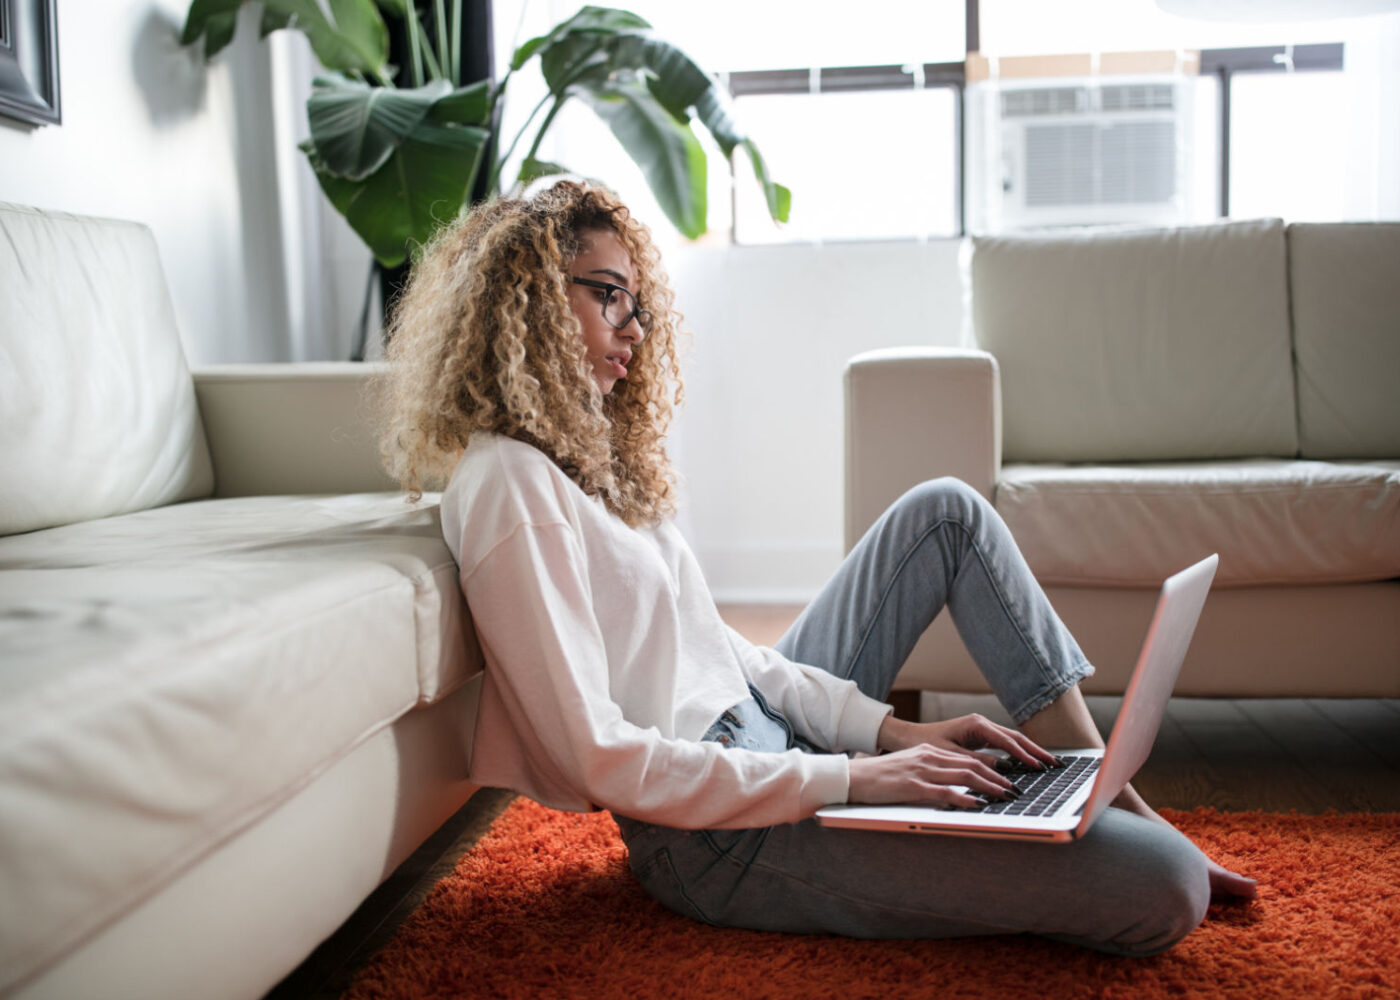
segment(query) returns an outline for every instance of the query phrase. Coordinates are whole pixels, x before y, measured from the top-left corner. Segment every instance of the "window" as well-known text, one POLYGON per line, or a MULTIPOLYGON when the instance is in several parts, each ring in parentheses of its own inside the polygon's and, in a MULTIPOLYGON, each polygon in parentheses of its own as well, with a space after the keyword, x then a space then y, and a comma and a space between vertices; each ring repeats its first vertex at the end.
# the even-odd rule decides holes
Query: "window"
MULTIPOLYGON (((793 189, 792 222, 781 228, 768 221, 742 156, 733 165, 741 181, 735 186, 711 158, 710 238, 750 243, 941 237, 1038 227, 1106 223, 1184 224, 1228 216, 1278 215, 1291 220, 1400 218, 1400 214, 1400 14, 1304 22, 1228 24, 1173 16, 1149 0, 868 0, 857 8, 833 1, 794 5, 738 0, 714 0, 704 5, 640 0, 624 5, 642 15, 730 86, 736 114, 764 150, 773 177, 793 189)), ((606 177, 660 234, 667 229, 639 173, 584 109, 569 107, 556 125, 555 150, 543 152, 592 176, 606 177)), ((542 31, 577 8, 565 0, 497 0, 498 63, 511 44, 542 31)), ((507 113, 523 113, 533 102, 524 80, 516 82, 507 113)))
POLYGON ((1220 89, 1220 215, 1233 216, 1279 215, 1292 219, 1341 219, 1349 216, 1344 182, 1348 175, 1348 115, 1340 112, 1348 107, 1350 82, 1344 74, 1344 48, 1340 43, 1219 50, 1203 52, 1203 71, 1216 75, 1220 89))
POLYGON ((1346 176, 1347 120, 1338 110, 1346 107, 1343 72, 1243 74, 1231 78, 1228 193, 1229 214, 1242 217, 1281 215, 1292 220, 1336 220, 1348 215, 1344 184, 1337 182, 1346 176))
POLYGON ((795 191, 791 223, 779 230, 769 220, 758 190, 743 173, 735 189, 735 240, 740 243, 953 236, 960 232, 958 166, 960 159, 960 66, 950 82, 947 68, 886 66, 833 69, 795 74, 799 87, 784 87, 783 74, 734 74, 729 84, 736 92, 736 114, 760 141, 772 175, 795 191))
MULTIPOLYGON (((759 143, 774 178, 793 190, 793 222, 779 229, 770 221, 745 173, 750 169, 745 157, 737 157, 733 168, 745 182, 732 186, 716 155, 710 163, 709 227, 716 237, 754 243, 959 234, 961 79, 966 47, 965 1, 867 0, 854 15, 849 4, 824 0, 798 5, 732 0, 683 5, 665 0, 637 0, 619 4, 649 20, 661 36, 678 44, 731 85, 737 118, 759 143)), ((659 235, 667 229, 639 173, 585 109, 565 107, 542 154, 587 174, 606 178, 659 235)), ((497 65, 504 65, 513 46, 572 14, 578 5, 558 0, 496 2, 497 65)), ((516 79, 507 106, 506 134, 537 98, 527 80, 516 79)))
POLYGON ((1395 150, 1400 138, 1400 15, 1282 23, 1230 23, 1173 16, 1149 0, 1068 0, 1052 5, 1026 0, 990 0, 981 4, 979 59, 970 59, 967 99, 969 229, 998 232, 1037 226, 1122 222, 1169 224, 1201 222, 1218 217, 1282 216, 1286 219, 1375 219, 1400 215, 1400 159, 1395 150), (1110 92, 1132 92, 1161 94, 1155 113, 1147 104, 1110 106, 1110 92))

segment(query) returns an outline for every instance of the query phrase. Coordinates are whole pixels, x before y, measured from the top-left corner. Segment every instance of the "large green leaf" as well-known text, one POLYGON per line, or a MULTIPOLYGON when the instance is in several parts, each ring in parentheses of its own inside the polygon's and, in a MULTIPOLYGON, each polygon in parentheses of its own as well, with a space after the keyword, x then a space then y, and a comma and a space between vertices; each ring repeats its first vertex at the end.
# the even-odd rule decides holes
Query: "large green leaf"
MULTIPOLYGON (((714 82, 685 52, 670 43, 655 37, 642 19, 611 19, 603 29, 590 22, 579 23, 577 18, 566 22, 549 35, 540 39, 541 70, 551 91, 557 94, 577 83, 587 81, 597 82, 629 70, 644 70, 651 79, 651 86, 659 101, 680 120, 688 120, 688 110, 714 82)), ((621 12, 592 8, 594 14, 626 14, 621 12)))
POLYGON ((388 34, 387 27, 372 0, 331 0, 330 5, 336 23, 327 19, 317 0, 261 0, 267 9, 291 15, 293 25, 306 35, 319 61, 327 69, 347 71, 362 71, 383 76, 388 56, 388 34))
POLYGON ((783 185, 773 182, 768 173, 766 163, 752 140, 747 138, 741 143, 749 155, 756 178, 764 190, 766 203, 771 218, 778 222, 785 222, 789 220, 791 201, 791 191, 783 185))
MULTIPOLYGON (((639 19, 607 18, 608 10, 588 7, 585 11, 538 39, 532 53, 538 53, 547 85, 556 97, 566 94, 582 96, 596 109, 607 105, 606 95, 617 93, 621 81, 644 81, 646 90, 681 126, 689 123, 693 112, 713 135, 727 159, 741 146, 749 155, 771 217, 786 222, 790 207, 790 191, 772 180, 758 148, 736 123, 726 105, 726 96, 718 84, 678 47, 653 35, 639 19)), ((670 162, 667 149, 643 150, 645 130, 634 130, 634 147, 627 150, 641 165, 644 157, 656 162, 670 162)), ((657 172, 672 189, 677 180, 669 169, 657 172)), ((665 206, 668 195, 657 189, 658 200, 665 206)), ((699 230, 705 229, 702 215, 699 230)))
POLYGON ((650 24, 642 18, 625 10, 586 6, 574 15, 557 25, 548 33, 529 40, 518 48, 514 54, 511 63, 512 71, 520 69, 536 52, 569 35, 581 33, 608 35, 650 29, 650 24))
POLYGON ((763 189, 770 216, 778 222, 788 222, 792 192, 785 186, 775 183, 768 174, 767 166, 755 143, 739 127, 728 110, 724 94, 718 86, 712 86, 695 104, 697 117, 715 139, 726 157, 732 157, 735 149, 742 147, 748 153, 756 178, 763 189))
POLYGON ((517 179, 517 184, 523 187, 543 177, 571 174, 569 168, 555 162, 542 160, 532 157, 527 157, 522 164, 517 179))
POLYGON ((659 103, 646 87, 634 80, 618 80, 579 89, 577 93, 608 125, 614 135, 641 169, 658 203, 678 230, 692 240, 705 232, 707 183, 705 152, 689 125, 679 121, 659 103))
POLYGON ((403 17, 407 14, 407 9, 408 0, 376 0, 377 4, 381 10, 387 11, 399 17, 403 17))
POLYGON ((448 95, 439 100, 432 106, 429 116, 432 120, 442 123, 469 124, 484 124, 490 113, 491 83, 487 79, 455 89, 448 95))
POLYGON ((579 83, 596 83, 629 71, 642 71, 658 100, 679 120, 688 120, 690 108, 716 84, 682 49, 652 35, 647 27, 627 20, 604 31, 585 26, 546 35, 540 48, 541 70, 552 92, 558 94, 579 83))
POLYGON ((715 139, 726 157, 732 156, 734 151, 744 140, 745 136, 729 112, 726 102, 718 87, 713 87, 700 97, 695 104, 697 117, 715 139))
POLYGON ((607 44, 616 37, 593 33, 574 33, 562 37, 540 50, 541 70, 550 92, 556 96, 562 94, 572 85, 585 81, 604 83, 612 70, 607 44))
POLYGON ((663 40, 644 34, 619 37, 611 47, 610 62, 613 70, 632 69, 646 70, 647 86, 665 108, 680 120, 689 120, 691 109, 709 93, 717 89, 717 83, 679 48, 663 40))
MULTIPOLYGON (((318 59, 326 69, 367 72, 377 76, 384 76, 388 53, 388 30, 373 0, 328 0, 333 20, 327 17, 318 0, 261 0, 263 9, 261 28, 263 34, 285 27, 298 29, 306 35, 318 59)), ((232 41, 238 9, 255 0, 192 0, 181 38, 182 44, 191 44, 204 35, 206 57, 212 57, 232 41)))
POLYGON ((285 13, 279 13, 264 7, 260 19, 259 38, 265 38, 276 30, 285 29, 292 26, 292 16, 285 13))
MULTIPOLYGON (((313 36, 312 43, 324 67, 335 69, 362 69, 377 73, 383 70, 388 59, 389 37, 387 25, 373 0, 327 0, 335 23, 332 36, 338 58, 342 58, 352 65, 340 66, 327 59, 313 36)), ((300 4, 320 9, 317 0, 296 0, 300 4)), ((271 0, 262 0, 267 6, 271 0)))
POLYGON ((316 154, 314 145, 309 139, 299 144, 299 147, 306 156, 323 191, 334 208, 343 216, 347 215, 351 202, 355 195, 364 185, 365 181, 351 181, 337 176, 326 170, 316 154))
POLYGON ((182 45, 191 45, 203 35, 205 42, 205 57, 210 58, 231 42, 234 36, 238 9, 245 0, 192 0, 180 41, 182 45))
POLYGON ((445 125, 428 120, 421 121, 376 173, 357 181, 331 174, 319 160, 311 143, 302 144, 325 194, 386 268, 403 263, 413 246, 426 242, 440 226, 454 218, 468 201, 489 133, 483 129, 470 126, 445 125))
POLYGON ((451 84, 444 80, 437 80, 420 88, 406 89, 371 87, 363 82, 333 77, 318 77, 307 107, 311 137, 323 169, 335 175, 358 181, 377 171, 428 115, 434 104, 452 93, 451 84))

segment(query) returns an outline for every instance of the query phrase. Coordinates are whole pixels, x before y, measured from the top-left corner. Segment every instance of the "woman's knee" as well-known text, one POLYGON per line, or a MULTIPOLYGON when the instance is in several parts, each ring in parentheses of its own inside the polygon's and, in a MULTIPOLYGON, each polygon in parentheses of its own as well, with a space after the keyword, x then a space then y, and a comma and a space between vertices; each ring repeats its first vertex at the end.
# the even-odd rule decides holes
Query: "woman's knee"
POLYGON ((975 489, 962 480, 951 477, 942 477, 922 482, 912 487, 899 497, 892 506, 892 510, 902 515, 913 516, 925 521, 951 517, 965 524, 971 524, 986 514, 989 504, 975 489))
POLYGON ((1203 921, 1209 904, 1209 877, 1205 856, 1183 835, 1151 821, 1144 821, 1147 825, 1139 834, 1145 840, 1133 891, 1137 903, 1122 930, 1110 944, 1111 949, 1123 955, 1142 957, 1158 954, 1177 944, 1203 921))

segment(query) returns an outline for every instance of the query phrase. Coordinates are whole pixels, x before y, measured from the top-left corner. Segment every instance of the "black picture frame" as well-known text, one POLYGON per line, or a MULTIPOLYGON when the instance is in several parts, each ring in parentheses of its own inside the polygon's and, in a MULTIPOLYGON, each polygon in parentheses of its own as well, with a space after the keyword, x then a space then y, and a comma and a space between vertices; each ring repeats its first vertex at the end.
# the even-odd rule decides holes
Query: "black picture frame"
POLYGON ((56 0, 0 0, 0 114, 33 125, 60 124, 59 75, 56 0))

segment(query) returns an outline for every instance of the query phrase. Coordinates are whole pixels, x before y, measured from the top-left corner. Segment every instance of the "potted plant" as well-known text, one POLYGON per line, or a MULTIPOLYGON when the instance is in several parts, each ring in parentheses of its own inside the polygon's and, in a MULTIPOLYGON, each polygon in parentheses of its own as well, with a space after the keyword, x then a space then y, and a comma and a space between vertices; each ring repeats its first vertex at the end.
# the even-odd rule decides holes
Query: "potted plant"
MULTIPOLYGON (((302 146, 325 194, 386 269, 400 266, 437 227, 467 206, 482 168, 486 169, 486 197, 500 193, 502 164, 523 141, 530 141, 513 189, 568 168, 536 158, 541 140, 567 100, 580 100, 598 114, 639 167, 669 220, 688 238, 698 238, 706 229, 706 155, 692 127, 698 120, 728 158, 741 151, 749 157, 773 219, 787 220, 790 191, 771 180, 761 153, 726 110, 726 95, 714 80, 676 46, 655 36, 647 21, 628 11, 589 6, 518 48, 501 80, 462 83, 460 52, 462 0, 432 0, 429 20, 418 11, 419 0, 326 0, 261 0, 261 35, 288 28, 303 31, 327 74, 316 77, 307 109, 311 137, 302 146), (549 91, 509 143, 492 142, 511 75, 537 58, 549 91), (412 86, 396 86, 390 61, 387 16, 401 20, 407 36, 412 86)), ((240 7, 259 0, 192 0, 182 37, 184 45, 203 39, 207 59, 231 42, 240 7)))

